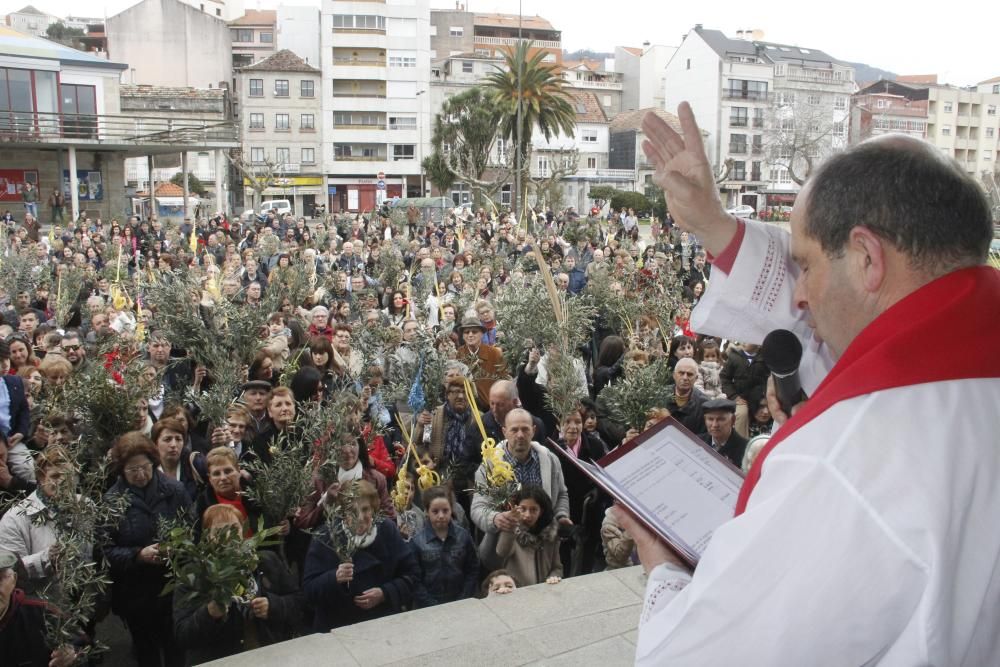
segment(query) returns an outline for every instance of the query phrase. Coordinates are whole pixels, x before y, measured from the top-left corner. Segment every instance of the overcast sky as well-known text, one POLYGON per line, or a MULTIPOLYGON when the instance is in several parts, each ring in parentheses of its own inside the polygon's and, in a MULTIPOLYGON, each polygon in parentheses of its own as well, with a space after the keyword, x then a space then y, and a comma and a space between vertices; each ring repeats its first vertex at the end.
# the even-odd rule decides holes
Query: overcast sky
MULTIPOLYGON (((660 0, 521 0, 524 15, 541 14, 562 32, 564 48, 612 51, 616 45, 639 46, 645 41, 676 46, 684 34, 698 22, 734 37, 736 29, 760 28, 765 32, 765 39, 824 50, 839 59, 866 64, 899 73, 938 73, 940 81, 965 86, 1000 75, 1000 58, 996 58, 996 28, 1000 20, 1000 3, 956 0, 931 10, 913 3, 848 0, 821 4, 768 0, 664 1, 660 0)), ((136 2, 127 0, 0 0, 0 10, 5 14, 30 2, 41 10, 58 15, 75 14, 112 15, 136 2)), ((470 11, 518 13, 519 0, 462 0, 470 11)), ((272 0, 245 0, 246 8, 271 8, 278 4, 272 0)), ((454 8, 455 0, 429 0, 433 8, 454 8)), ((319 0, 302 0, 288 4, 319 5, 319 0)))

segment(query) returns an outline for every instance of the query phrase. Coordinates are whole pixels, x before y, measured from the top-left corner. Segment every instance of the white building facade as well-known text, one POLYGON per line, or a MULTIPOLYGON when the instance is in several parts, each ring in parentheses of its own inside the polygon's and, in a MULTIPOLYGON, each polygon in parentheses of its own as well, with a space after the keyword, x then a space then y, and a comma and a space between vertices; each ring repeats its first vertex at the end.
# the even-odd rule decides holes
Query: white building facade
POLYGON ((855 89, 852 69, 821 51, 761 41, 759 33, 748 31, 739 39, 730 39, 719 31, 695 27, 685 38, 666 67, 665 106, 669 110, 688 100, 702 129, 707 131, 706 148, 716 171, 728 173, 720 188, 727 206, 747 203, 760 210, 763 206, 791 203, 798 188, 788 167, 792 164, 801 179, 806 176, 809 162, 814 169, 825 157, 847 146, 851 96, 855 89))
POLYGON ((420 162, 428 154, 431 118, 430 79, 430 12, 428 0, 394 0, 388 3, 336 0, 324 0, 322 7, 320 43, 323 78, 329 83, 322 98, 323 130, 323 168, 326 173, 330 212, 371 210, 387 197, 421 196, 429 186, 421 176, 420 162))
MULTIPOLYGON (((312 217, 316 204, 325 204, 325 197, 321 155, 323 146, 321 126, 323 80, 319 69, 310 65, 291 51, 283 50, 266 59, 241 69, 238 74, 243 161, 260 173, 274 175, 269 186, 262 194, 263 199, 289 199, 295 215, 312 217)), ((257 207, 260 199, 245 180, 244 201, 257 207)))

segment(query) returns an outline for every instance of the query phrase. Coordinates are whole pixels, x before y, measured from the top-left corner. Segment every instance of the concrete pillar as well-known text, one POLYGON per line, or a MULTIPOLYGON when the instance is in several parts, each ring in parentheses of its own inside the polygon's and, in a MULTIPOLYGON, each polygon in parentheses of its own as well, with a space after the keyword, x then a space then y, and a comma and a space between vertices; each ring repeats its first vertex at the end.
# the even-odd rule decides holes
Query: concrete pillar
POLYGON ((181 164, 183 179, 182 183, 183 195, 183 217, 186 222, 191 217, 189 207, 189 187, 188 164, 188 155, 186 151, 181 154, 181 164))
POLYGON ((148 182, 149 200, 149 216, 151 220, 157 217, 157 209, 155 201, 155 190, 154 167, 155 167, 153 155, 148 155, 147 158, 148 182))
POLYGON ((68 146, 68 166, 70 182, 71 204, 71 220, 75 223, 79 216, 80 212, 80 205, 77 172, 77 167, 76 150, 74 146, 68 146))
POLYGON ((227 199, 223 190, 223 173, 226 167, 226 161, 222 150, 215 150, 215 182, 216 204, 216 209, 224 214, 228 214, 227 199))

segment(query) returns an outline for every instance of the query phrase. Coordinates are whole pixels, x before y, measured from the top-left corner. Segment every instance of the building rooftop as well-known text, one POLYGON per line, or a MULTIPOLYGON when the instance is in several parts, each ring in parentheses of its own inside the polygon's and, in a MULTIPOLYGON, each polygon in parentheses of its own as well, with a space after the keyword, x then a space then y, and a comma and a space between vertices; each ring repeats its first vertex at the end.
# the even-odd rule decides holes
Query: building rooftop
POLYGON ((665 120, 672 129, 679 133, 682 133, 680 122, 677 116, 663 109, 656 107, 649 108, 631 111, 626 111, 618 114, 611 120, 610 127, 611 132, 618 132, 634 130, 640 130, 643 118, 647 113, 651 111, 665 120))
POLYGON ((246 10, 243 16, 229 22, 229 25, 234 26, 265 25, 274 25, 276 22, 276 10, 246 10))
POLYGON ((517 30, 520 20, 520 27, 526 30, 535 30, 556 31, 549 21, 539 16, 521 16, 510 14, 502 14, 498 13, 482 14, 474 14, 473 22, 475 26, 512 28, 517 30))
POLYGON ((33 15, 46 16, 46 14, 38 9, 31 5, 27 5, 19 10, 15 12, 10 12, 16 14, 29 14, 33 15))
POLYGON ((643 51, 641 48, 631 47, 622 47, 625 51, 633 55, 638 56, 643 56, 643 51))
POLYGON ((69 64, 107 69, 124 70, 129 66, 125 64, 110 61, 43 38, 25 34, 8 27, 0 25, 0 55, 57 61, 62 64, 69 64))
POLYGON ((729 38, 721 31, 695 27, 695 30, 710 47, 722 57, 735 55, 764 57, 772 61, 791 61, 807 63, 841 64, 839 60, 820 50, 772 42, 729 38))
POLYGON ((599 72, 604 70, 604 65, 603 61, 592 59, 584 59, 580 60, 565 60, 562 62, 564 69, 571 70, 588 70, 592 72, 599 72))
POLYGON ((287 72, 320 73, 319 69, 309 64, 290 50, 284 49, 256 63, 240 68, 240 71, 287 72))
POLYGON ((1000 83, 1000 76, 999 76, 979 82, 980 85, 985 84, 1000 83))
POLYGON ((897 82, 907 84, 938 84, 938 74, 918 74, 916 75, 899 75, 895 78, 897 82))
MULTIPOLYGON (((160 182, 155 189, 155 195, 158 197, 183 197, 183 187, 170 182, 160 182)), ((148 196, 148 191, 135 192, 137 196, 148 196)), ((191 194, 189 190, 189 195, 191 194)))
POLYGON ((571 98, 571 102, 576 112, 576 119, 577 123, 608 123, 608 118, 596 95, 592 92, 572 89, 566 91, 571 98))

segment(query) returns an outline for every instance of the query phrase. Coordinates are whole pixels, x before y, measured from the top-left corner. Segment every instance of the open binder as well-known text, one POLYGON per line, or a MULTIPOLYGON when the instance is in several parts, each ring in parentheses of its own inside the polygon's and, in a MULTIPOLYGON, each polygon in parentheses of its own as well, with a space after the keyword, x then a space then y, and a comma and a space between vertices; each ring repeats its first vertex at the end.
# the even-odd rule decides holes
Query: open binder
POLYGON ((583 461, 550 440, 550 446, 574 465, 609 495, 626 508, 643 524, 673 548, 682 559, 694 568, 707 546, 715 529, 732 517, 743 480, 743 473, 673 418, 667 418, 616 449, 596 462, 583 461))

